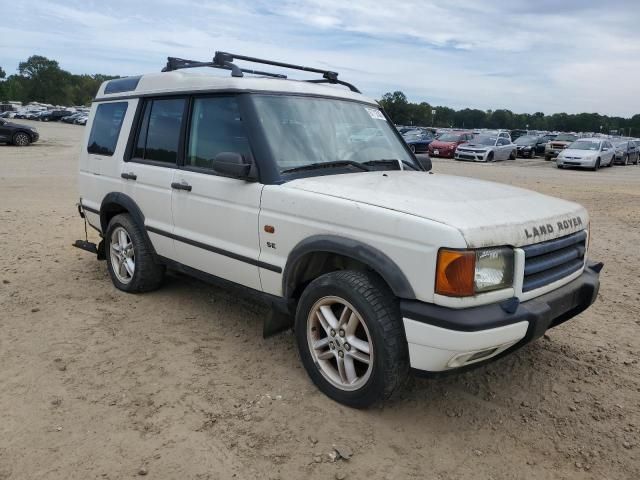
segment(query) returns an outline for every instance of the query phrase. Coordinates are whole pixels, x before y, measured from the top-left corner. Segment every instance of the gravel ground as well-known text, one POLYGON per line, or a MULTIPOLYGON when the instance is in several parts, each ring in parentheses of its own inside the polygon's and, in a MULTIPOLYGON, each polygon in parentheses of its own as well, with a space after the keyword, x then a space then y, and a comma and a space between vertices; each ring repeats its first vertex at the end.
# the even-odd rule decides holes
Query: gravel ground
POLYGON ((190 479, 379 479, 421 478, 438 479, 640 479, 640 255, 640 166, 615 167, 597 172, 560 171, 540 158, 484 165, 434 159, 434 170, 504 182, 580 202, 590 210, 592 221, 591 258, 605 262, 599 299, 591 309, 514 354, 471 372, 436 380, 414 379, 403 393, 380 408, 359 412, 340 406, 319 393, 302 370, 290 332, 265 340, 260 336, 264 307, 184 276, 170 276, 162 290, 146 295, 126 295, 112 287, 104 263, 70 246, 84 232, 75 208, 77 157, 83 126, 37 123, 42 141, 28 148, 0 147, 0 479, 119 479, 136 477, 190 479), (351 459, 332 461, 333 445, 352 451, 351 459))

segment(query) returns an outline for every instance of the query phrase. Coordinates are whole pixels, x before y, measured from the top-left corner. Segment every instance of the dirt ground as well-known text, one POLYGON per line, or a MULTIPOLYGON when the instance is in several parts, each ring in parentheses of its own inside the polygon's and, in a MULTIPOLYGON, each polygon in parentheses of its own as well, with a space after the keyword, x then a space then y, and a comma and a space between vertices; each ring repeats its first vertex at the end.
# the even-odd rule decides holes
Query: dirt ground
POLYGON ((414 379, 403 393, 379 408, 360 412, 336 404, 317 391, 303 371, 290 332, 264 340, 261 331, 265 307, 184 276, 170 276, 162 290, 146 295, 127 295, 113 288, 104 263, 70 245, 85 233, 75 206, 77 157, 83 126, 34 123, 41 132, 41 142, 27 148, 0 146, 0 479, 119 479, 140 477, 159 479, 532 479, 639 479, 640 470, 640 166, 618 166, 596 172, 560 171, 541 159, 482 165, 434 159, 434 171, 501 181, 580 202, 590 210, 592 221, 591 258, 605 262, 599 299, 591 309, 513 355, 471 372, 436 380, 414 379), (334 444, 348 446, 354 454, 350 460, 329 461, 334 444))

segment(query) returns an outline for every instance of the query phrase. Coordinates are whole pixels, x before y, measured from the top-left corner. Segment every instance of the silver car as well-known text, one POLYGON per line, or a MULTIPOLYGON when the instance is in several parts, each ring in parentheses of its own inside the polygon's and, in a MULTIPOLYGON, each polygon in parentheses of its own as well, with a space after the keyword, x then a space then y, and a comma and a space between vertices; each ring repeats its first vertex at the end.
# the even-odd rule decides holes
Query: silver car
POLYGON ((468 143, 460 145, 456 150, 454 159, 459 160, 467 160, 479 162, 486 162, 511 159, 515 161, 517 149, 517 145, 513 144, 508 136, 500 135, 480 135, 476 136, 468 143))
POLYGON ((608 140, 604 140, 600 138, 582 138, 572 143, 565 149, 559 153, 556 159, 556 164, 559 169, 567 167, 575 167, 588 168, 595 171, 604 166, 611 167, 614 161, 615 149, 612 143, 608 140))

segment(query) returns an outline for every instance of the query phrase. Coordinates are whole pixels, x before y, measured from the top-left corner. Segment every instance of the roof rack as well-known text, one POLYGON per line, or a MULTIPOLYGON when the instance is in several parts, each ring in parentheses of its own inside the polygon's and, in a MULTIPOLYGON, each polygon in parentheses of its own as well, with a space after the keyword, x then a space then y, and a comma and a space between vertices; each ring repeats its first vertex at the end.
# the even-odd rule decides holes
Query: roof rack
POLYGON ((235 59, 248 62, 274 66, 291 69, 322 74, 322 79, 305 80, 311 83, 322 83, 339 84, 348 87, 352 92, 361 93, 355 86, 349 83, 338 79, 338 73, 333 71, 319 69, 252 57, 216 51, 214 56, 211 62, 203 62, 183 59, 175 57, 168 57, 166 66, 162 70, 162 72, 174 71, 174 70, 190 68, 207 67, 217 68, 231 71, 231 75, 235 77, 243 77, 245 73, 272 77, 286 79, 286 75, 244 68, 242 68, 233 63, 235 59))

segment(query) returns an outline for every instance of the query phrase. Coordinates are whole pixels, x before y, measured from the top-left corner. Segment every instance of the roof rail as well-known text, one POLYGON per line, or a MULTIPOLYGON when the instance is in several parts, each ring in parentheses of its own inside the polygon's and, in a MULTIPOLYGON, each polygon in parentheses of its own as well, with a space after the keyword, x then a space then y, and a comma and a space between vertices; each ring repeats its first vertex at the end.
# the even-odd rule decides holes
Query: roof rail
POLYGON ((245 73, 287 79, 286 75, 244 68, 242 68, 233 63, 235 59, 248 62, 274 66, 291 69, 322 74, 322 79, 305 80, 311 83, 322 83, 339 84, 348 87, 352 92, 361 93, 356 87, 349 83, 338 79, 338 73, 333 71, 319 69, 252 57, 216 51, 214 56, 211 62, 203 62, 172 57, 168 57, 166 66, 162 70, 162 72, 174 71, 174 70, 190 68, 207 67, 217 68, 231 71, 231 75, 235 77, 243 77, 245 73))

